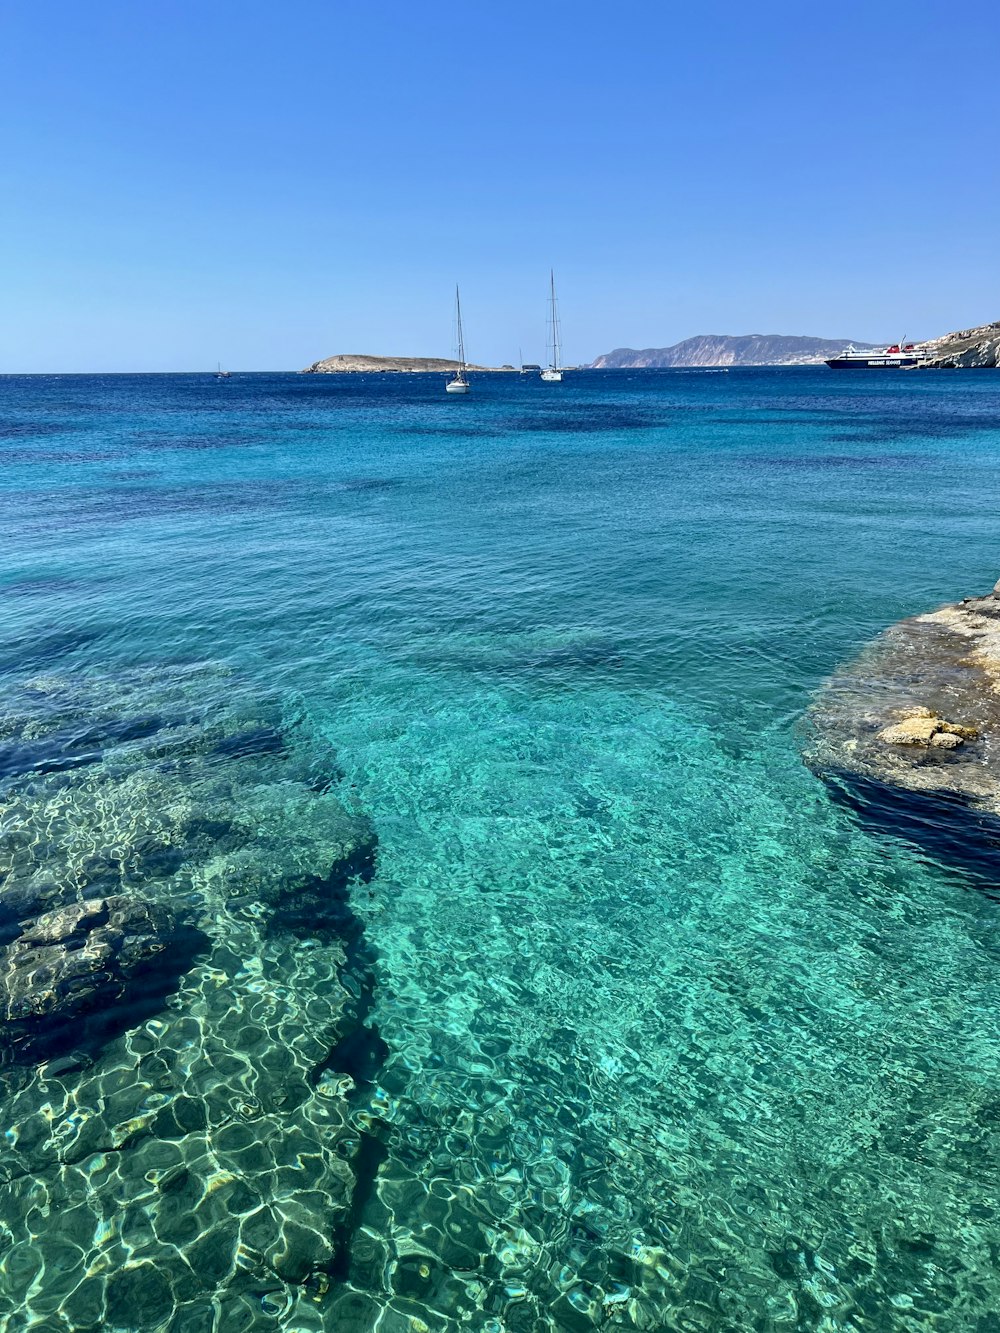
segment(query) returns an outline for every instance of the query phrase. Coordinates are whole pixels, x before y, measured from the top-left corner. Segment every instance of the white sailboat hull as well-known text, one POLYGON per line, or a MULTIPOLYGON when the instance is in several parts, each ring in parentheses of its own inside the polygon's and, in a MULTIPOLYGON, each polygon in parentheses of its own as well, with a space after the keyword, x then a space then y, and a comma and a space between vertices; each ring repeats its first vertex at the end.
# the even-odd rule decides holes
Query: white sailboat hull
POLYGON ((546 382, 561 382, 563 378, 563 374, 561 370, 550 368, 541 372, 541 379, 546 382))
POLYGON ((446 383, 446 392, 451 393, 468 393, 470 387, 468 382, 456 380, 446 383))

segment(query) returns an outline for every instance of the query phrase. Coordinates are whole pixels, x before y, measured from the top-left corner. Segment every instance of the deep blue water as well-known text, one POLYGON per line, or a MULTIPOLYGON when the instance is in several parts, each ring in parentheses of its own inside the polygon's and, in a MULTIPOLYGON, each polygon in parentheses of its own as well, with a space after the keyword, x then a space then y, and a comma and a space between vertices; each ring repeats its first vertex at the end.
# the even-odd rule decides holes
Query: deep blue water
MULTIPOLYGON (((44 376, 0 378, 0 493, 6 533, 0 565, 0 709, 29 772, 11 780, 0 838, 30 841, 36 864, 101 853, 182 800, 175 773, 134 741, 105 741, 94 764, 35 781, 47 731, 27 714, 180 716, 194 730, 232 714, 276 717, 313 787, 291 780, 262 743, 225 789, 275 861, 322 842, 312 801, 334 799, 370 820, 379 840, 375 876, 350 892, 364 938, 366 1014, 386 1048, 368 1076, 292 1099, 283 1054, 331 1029, 351 985, 329 934, 279 930, 244 904, 228 916, 225 858, 186 882, 212 947, 178 991, 55 1081, 42 1063, 10 1070, 1 1121, 19 1163, 0 1193, 0 1316, 17 1328, 432 1329, 992 1330, 997 1323, 1000 950, 994 900, 908 843, 858 825, 801 763, 801 716, 826 676, 892 620, 991 587, 1000 572, 1000 379, 991 375, 841 375, 821 369, 575 373, 559 387, 515 376, 478 377, 468 398, 447 397, 438 376, 44 376), (153 1117, 179 1097, 232 1109, 167 1134, 153 1117), (168 1188, 181 1164, 191 1192, 175 1217, 168 1188), (163 1057, 172 1072, 157 1083, 142 1063, 163 1057), (330 1235, 352 1260, 330 1262, 330 1235)), ((223 801, 212 778, 184 778, 183 801, 223 801)))

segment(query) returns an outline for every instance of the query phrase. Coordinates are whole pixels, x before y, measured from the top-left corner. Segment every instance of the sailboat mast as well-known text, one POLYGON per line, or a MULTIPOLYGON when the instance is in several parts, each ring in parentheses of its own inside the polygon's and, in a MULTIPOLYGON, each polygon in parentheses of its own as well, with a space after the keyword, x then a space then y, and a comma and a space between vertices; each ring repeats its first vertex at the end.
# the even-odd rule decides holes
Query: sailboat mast
POLYGON ((456 310, 458 353, 461 373, 465 371, 465 353, 460 304, 459 289, 456 284, 456 310))
POLYGON ((550 270, 551 309, 553 354, 553 368, 558 370, 560 363, 559 332, 555 289, 554 284, 554 270, 550 270))

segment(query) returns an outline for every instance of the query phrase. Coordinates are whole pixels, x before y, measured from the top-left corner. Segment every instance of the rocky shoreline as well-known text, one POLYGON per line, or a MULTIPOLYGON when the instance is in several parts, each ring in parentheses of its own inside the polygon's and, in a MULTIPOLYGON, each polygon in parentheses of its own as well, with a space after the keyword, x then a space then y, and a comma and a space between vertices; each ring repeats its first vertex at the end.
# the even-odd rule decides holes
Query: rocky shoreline
POLYGON ((948 856, 981 869, 1000 868, 1000 583, 989 594, 963 600, 894 624, 828 681, 808 713, 807 762, 839 795, 863 814, 924 845, 947 846, 948 856))
POLYGON ((917 368, 922 369, 996 369, 1000 363, 1000 321, 948 334, 920 345, 920 352, 928 358, 917 368))

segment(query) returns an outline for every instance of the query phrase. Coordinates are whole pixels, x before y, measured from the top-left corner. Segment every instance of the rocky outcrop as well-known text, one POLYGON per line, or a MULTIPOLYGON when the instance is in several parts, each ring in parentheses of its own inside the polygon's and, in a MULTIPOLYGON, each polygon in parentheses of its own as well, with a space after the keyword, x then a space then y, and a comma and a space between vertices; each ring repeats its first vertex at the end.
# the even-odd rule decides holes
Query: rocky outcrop
MULTIPOLYGON (((357 354, 338 354, 315 362, 305 368, 302 373, 319 373, 323 374, 360 372, 377 373, 453 373, 459 369, 458 361, 442 358, 373 356, 357 354)), ((483 371, 497 369, 512 371, 514 367, 507 365, 497 368, 469 364, 468 370, 483 371)))
POLYGON ((993 592, 902 621, 885 631, 854 661, 839 670, 826 684, 808 714, 807 762, 841 795, 867 815, 890 817, 898 830, 921 841, 951 839, 953 852, 972 853, 1000 865, 1000 583, 993 592))
POLYGON ((921 368, 940 369, 959 369, 963 368, 992 369, 1000 366, 1000 321, 945 335, 921 345, 921 350, 928 358, 921 368))
MULTIPOLYGON (((669 347, 640 350, 620 348, 599 357, 591 364, 593 369, 623 369, 642 368, 760 366, 820 364, 826 359, 839 354, 850 344, 849 340, 799 336, 751 334, 738 336, 722 335, 703 335, 690 338, 669 347)), ((867 347, 865 343, 854 343, 858 347, 867 347)))
POLYGON ((934 748, 955 749, 966 740, 975 740, 979 736, 975 728, 951 723, 933 713, 930 709, 919 706, 912 709, 900 710, 898 721, 891 724, 878 733, 876 739, 886 745, 909 745, 934 748))

